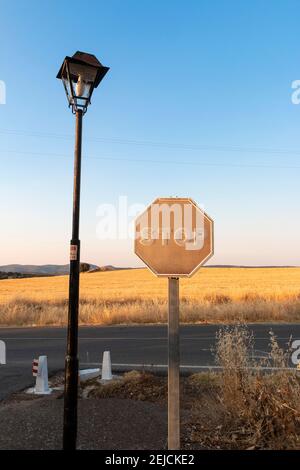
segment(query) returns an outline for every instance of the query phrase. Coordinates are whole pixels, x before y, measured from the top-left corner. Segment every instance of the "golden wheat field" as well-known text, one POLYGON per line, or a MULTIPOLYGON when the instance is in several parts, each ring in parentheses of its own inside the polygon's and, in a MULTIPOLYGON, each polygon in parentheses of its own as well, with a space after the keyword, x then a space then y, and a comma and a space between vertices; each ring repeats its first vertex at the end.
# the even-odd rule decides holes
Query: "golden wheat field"
MULTIPOLYGON (((207 322, 246 322, 269 321, 300 321, 300 268, 202 268, 192 279, 181 279, 180 284, 181 309, 180 313, 182 322, 192 323, 207 322)), ((106 272, 87 273, 81 274, 80 287, 81 294, 80 311, 80 324, 159 323, 165 322, 167 318, 167 278, 157 278, 146 269, 134 269, 106 272)), ((66 323, 67 314, 68 276, 48 277, 5 280, 0 280, 0 325, 61 325, 66 323)))

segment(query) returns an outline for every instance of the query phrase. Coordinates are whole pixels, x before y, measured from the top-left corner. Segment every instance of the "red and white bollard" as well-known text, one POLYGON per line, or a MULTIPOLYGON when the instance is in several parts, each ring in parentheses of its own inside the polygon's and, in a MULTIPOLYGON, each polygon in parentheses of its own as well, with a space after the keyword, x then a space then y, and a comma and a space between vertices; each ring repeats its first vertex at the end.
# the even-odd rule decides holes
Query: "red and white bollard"
POLYGON ((32 374, 35 378, 37 376, 38 372, 38 367, 39 361, 38 359, 34 359, 32 365, 32 374))
POLYGON ((48 378, 47 356, 39 356, 39 359, 34 359, 32 365, 32 373, 35 378, 36 376, 36 384, 33 390, 34 395, 35 394, 50 394, 52 390, 49 388, 48 379, 48 378))

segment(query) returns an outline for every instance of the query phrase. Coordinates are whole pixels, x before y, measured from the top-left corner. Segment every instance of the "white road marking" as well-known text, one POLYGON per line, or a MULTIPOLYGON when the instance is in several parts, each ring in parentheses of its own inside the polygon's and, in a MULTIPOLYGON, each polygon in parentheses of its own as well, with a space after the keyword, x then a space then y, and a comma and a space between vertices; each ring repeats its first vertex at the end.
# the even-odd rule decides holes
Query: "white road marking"
MULTIPOLYGON (((135 368, 150 369, 166 369, 168 368, 167 364, 141 364, 131 363, 127 364, 121 363, 113 363, 112 366, 114 368, 118 368, 118 367, 131 369, 135 368)), ((220 370, 224 369, 220 366, 212 365, 197 365, 184 364, 180 365, 180 369, 201 370, 220 370)), ((295 367, 291 367, 281 368, 265 366, 263 367, 257 367, 253 366, 251 367, 246 367, 246 369, 253 370, 290 370, 298 373, 300 371, 295 367)), ((84 366, 85 367, 97 366, 98 368, 100 362, 80 362, 80 367, 84 366)), ((10 361, 8 365, 12 366, 13 365, 28 365, 30 361, 10 361)), ((59 370, 63 370, 63 367, 56 365, 59 369, 59 370)))
MULTIPOLYGON (((143 368, 163 368, 167 369, 169 367, 165 364, 130 364, 112 363, 112 367, 118 368, 116 367, 132 368, 136 367, 143 368)), ((202 369, 211 370, 209 369, 221 370, 224 368, 220 366, 210 365, 180 365, 180 368, 185 369, 202 369)), ((255 370, 291 370, 297 372, 296 367, 289 367, 283 368, 264 366, 266 367, 259 367, 251 366, 244 369, 255 370)), ((83 366, 88 366, 99 365, 99 363, 85 363, 81 362, 80 365, 83 366)))
MULTIPOLYGON (((156 337, 142 337, 144 336, 136 337, 80 337, 79 335, 79 340, 101 340, 105 341, 110 340, 108 341, 115 340, 167 340, 167 334, 166 336, 156 337)), ((20 337, 6 337, 0 336, 1 339, 6 341, 11 340, 16 340, 20 341, 27 340, 45 340, 49 341, 54 340, 66 340, 66 337, 20 337)), ((206 337, 198 336, 194 336, 180 335, 180 339, 197 340, 216 340, 215 336, 206 337)), ((270 340, 270 337, 254 337, 254 341, 263 340, 270 340)), ((286 337, 276 337, 277 340, 290 340, 290 336, 286 337)), ((293 339, 297 339, 294 336, 293 339)))

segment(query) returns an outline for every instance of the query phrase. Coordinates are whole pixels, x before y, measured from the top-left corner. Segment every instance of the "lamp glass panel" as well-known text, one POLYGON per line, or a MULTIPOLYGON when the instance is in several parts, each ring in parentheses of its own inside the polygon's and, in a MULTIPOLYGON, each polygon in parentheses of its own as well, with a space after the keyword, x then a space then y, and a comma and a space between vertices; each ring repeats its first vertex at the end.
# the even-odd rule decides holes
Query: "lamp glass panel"
POLYGON ((81 76, 84 82, 94 83, 95 80, 97 75, 97 68, 86 65, 78 64, 70 62, 69 64, 70 78, 76 82, 77 82, 79 76, 81 76))
POLYGON ((68 100, 70 99, 71 95, 70 84, 68 79, 66 78, 68 77, 64 77, 62 78, 66 91, 68 100))

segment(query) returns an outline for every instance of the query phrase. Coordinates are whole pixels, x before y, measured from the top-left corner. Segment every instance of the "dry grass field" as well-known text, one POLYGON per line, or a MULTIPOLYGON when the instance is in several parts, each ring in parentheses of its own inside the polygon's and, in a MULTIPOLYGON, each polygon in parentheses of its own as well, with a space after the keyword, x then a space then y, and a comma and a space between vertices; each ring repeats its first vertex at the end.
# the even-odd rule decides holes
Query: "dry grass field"
MULTIPOLYGON (((180 280, 181 308, 181 321, 188 323, 211 322, 225 322, 300 321, 300 268, 202 268, 193 278, 180 280)), ((137 269, 94 273, 85 273, 81 275, 81 291, 80 324, 161 323, 167 320, 167 279, 157 278, 146 269, 137 269)), ((4 280, 0 280, 0 325, 61 325, 66 323, 67 313, 68 276, 4 280)))

